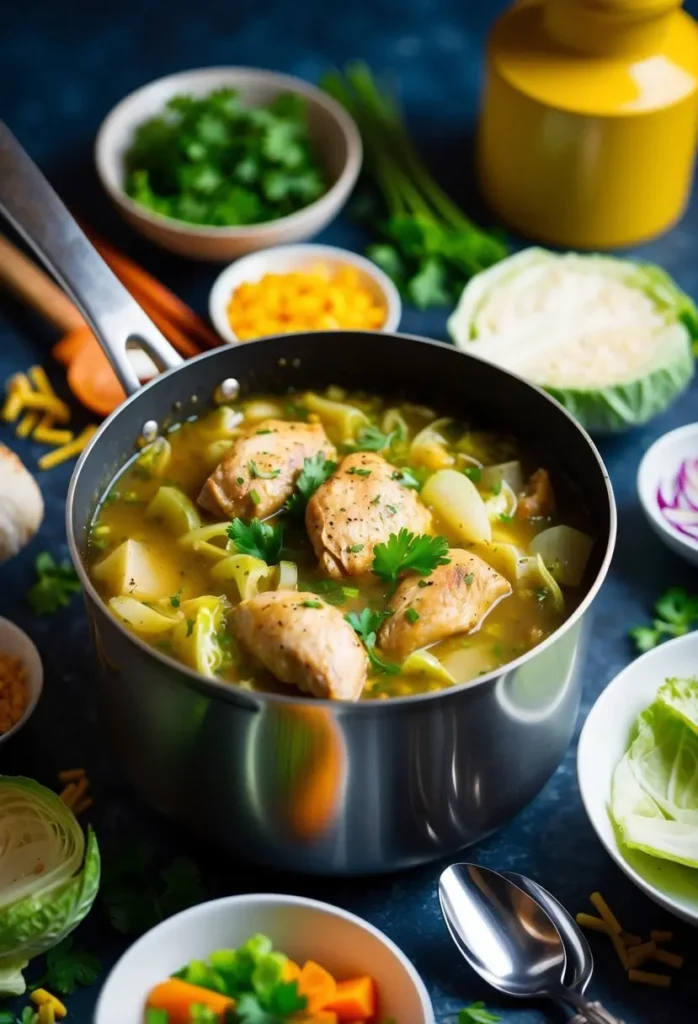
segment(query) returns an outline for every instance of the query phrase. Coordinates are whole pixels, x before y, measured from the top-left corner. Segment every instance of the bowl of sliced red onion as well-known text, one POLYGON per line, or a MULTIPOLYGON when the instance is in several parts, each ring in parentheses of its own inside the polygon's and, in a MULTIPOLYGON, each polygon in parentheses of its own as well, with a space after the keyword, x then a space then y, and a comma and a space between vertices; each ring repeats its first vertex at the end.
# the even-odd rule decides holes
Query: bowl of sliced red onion
POLYGON ((690 562, 698 565, 698 422, 677 429, 662 436, 648 450, 642 460, 638 471, 637 484, 640 501, 651 526, 667 546, 690 562))

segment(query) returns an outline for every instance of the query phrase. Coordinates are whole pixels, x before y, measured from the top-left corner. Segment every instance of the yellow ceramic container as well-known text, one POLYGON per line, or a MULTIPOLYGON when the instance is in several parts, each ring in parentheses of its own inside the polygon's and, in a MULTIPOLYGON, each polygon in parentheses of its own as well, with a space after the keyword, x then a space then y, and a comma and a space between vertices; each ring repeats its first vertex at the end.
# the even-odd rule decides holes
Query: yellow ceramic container
POLYGON ((483 192, 496 213, 512 228, 532 238, 570 248, 609 248, 636 243, 661 233, 681 217, 690 192, 698 124, 698 27, 676 0, 522 0, 502 16, 493 29, 489 43, 485 94, 478 141, 479 170, 483 192))

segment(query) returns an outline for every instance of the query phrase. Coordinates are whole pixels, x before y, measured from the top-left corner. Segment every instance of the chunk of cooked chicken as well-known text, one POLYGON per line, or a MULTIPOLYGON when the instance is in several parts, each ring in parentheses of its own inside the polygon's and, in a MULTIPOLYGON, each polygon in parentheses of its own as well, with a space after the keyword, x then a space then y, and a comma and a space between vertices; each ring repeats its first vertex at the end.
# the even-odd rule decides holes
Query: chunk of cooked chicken
POLYGON ((419 501, 414 492, 399 482, 400 472, 379 455, 368 452, 359 452, 346 456, 332 477, 319 487, 308 503, 306 511, 306 528, 322 568, 332 577, 359 575, 370 570, 375 545, 387 541, 390 535, 404 527, 417 534, 428 533, 431 527, 431 513, 419 501))
POLYGON ((270 591, 258 595, 237 606, 230 615, 231 630, 240 643, 278 679, 316 697, 355 701, 360 697, 367 678, 368 662, 364 647, 339 610, 313 594, 293 591, 270 591))
POLYGON ((427 577, 410 576, 401 583, 389 605, 393 614, 383 624, 378 633, 377 646, 381 654, 394 661, 402 661, 413 651, 427 646, 454 634, 472 632, 498 602, 512 592, 508 581, 477 556, 463 549, 449 549, 450 563, 437 568, 427 577))
POLYGON ((235 441, 204 485, 198 498, 199 505, 211 513, 231 518, 267 517, 280 509, 293 492, 296 479, 303 468, 304 460, 322 452, 328 460, 336 459, 336 452, 321 424, 268 419, 252 425, 235 441))
POLYGON ((555 511, 555 497, 548 471, 540 467, 531 475, 526 488, 526 493, 518 500, 517 517, 522 518, 532 518, 550 515, 555 511))

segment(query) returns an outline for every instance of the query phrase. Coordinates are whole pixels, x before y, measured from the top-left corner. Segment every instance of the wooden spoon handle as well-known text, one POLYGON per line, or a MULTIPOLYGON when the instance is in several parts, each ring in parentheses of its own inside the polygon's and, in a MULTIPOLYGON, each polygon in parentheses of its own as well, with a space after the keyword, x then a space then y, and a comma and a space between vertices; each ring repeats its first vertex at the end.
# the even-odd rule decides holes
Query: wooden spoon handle
POLYGON ((54 281, 29 258, 4 236, 0 235, 0 284, 4 285, 21 300, 25 302, 61 331, 66 333, 86 326, 84 319, 76 307, 54 281))

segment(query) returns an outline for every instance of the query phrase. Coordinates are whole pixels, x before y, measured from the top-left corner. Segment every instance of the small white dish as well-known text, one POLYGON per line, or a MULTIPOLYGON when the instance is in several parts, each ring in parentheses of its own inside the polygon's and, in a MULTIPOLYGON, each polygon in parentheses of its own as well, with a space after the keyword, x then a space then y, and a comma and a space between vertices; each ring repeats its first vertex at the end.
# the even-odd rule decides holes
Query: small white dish
POLYGON ((300 241, 318 234, 339 212, 349 197, 359 173, 362 160, 361 138, 355 123, 345 109, 322 90, 300 79, 268 70, 240 67, 215 67, 185 71, 156 80, 129 94, 110 112, 100 127, 95 141, 95 158, 97 173, 106 191, 124 218, 146 237, 169 250, 194 259, 225 261, 269 246, 300 241), (124 159, 139 125, 162 112, 167 102, 176 95, 204 96, 219 88, 234 88, 250 106, 266 105, 280 94, 291 92, 302 96, 306 103, 311 142, 326 170, 329 188, 320 198, 291 215, 261 224, 227 227, 196 225, 154 213, 129 197, 124 190, 124 159))
POLYGON ((27 684, 29 691, 29 698, 27 706, 22 716, 9 731, 0 734, 0 747, 21 729, 29 719, 33 713, 39 700, 43 687, 43 668, 41 659, 36 647, 27 634, 8 619, 0 617, 0 651, 20 660, 27 670, 27 684))
POLYGON ((667 677, 691 677, 696 675, 698 664, 698 631, 662 644, 638 658, 615 677, 598 698, 587 718, 580 737, 577 762, 578 781, 585 810, 598 837, 616 864, 646 895, 668 911, 693 924, 698 924, 698 871, 620 845, 609 812, 612 778, 615 767, 627 750, 633 726, 639 714, 654 701, 657 691, 667 677))
POLYGON ((339 908, 313 900, 285 895, 252 894, 227 897, 195 906, 164 921, 139 939, 120 959, 110 973, 98 999, 92 1024, 142 1024, 147 995, 154 986, 193 959, 204 959, 216 949, 237 947, 257 932, 268 936, 276 947, 300 963, 312 958, 341 978, 369 974, 375 979, 380 997, 380 1018, 393 1018, 400 1024, 435 1024, 433 1009, 425 987, 412 964, 393 942, 367 922, 339 908))
POLYGON ((389 277, 375 264, 366 258, 348 250, 319 244, 298 244, 281 246, 252 254, 235 262, 222 271, 214 283, 209 298, 209 315, 216 330, 229 343, 240 343, 229 322, 227 311, 231 296, 242 283, 255 283, 267 274, 283 274, 307 268, 315 264, 321 263, 333 269, 349 265, 358 271, 364 284, 375 298, 386 307, 386 322, 379 330, 392 333, 398 329, 402 311, 402 306, 399 292, 389 277))
POLYGON ((683 534, 668 522, 662 513, 657 498, 660 487, 664 494, 669 494, 674 480, 683 461, 698 458, 698 423, 693 423, 669 432, 658 439, 646 452, 639 466, 637 477, 637 489, 640 501, 647 520, 654 531, 670 549, 692 564, 698 565, 698 541, 683 534))

